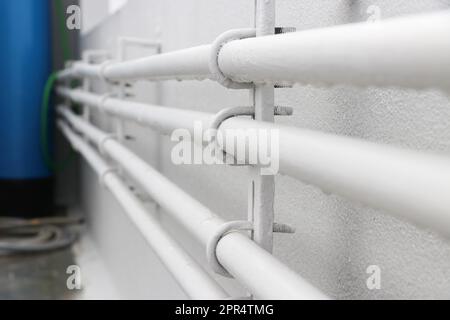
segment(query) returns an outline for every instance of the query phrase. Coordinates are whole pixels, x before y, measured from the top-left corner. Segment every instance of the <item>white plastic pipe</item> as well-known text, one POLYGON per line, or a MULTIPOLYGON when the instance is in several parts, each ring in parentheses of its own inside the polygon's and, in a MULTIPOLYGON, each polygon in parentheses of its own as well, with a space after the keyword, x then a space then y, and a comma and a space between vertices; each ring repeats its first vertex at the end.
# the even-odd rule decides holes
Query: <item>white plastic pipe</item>
POLYGON ((229 297, 225 291, 184 250, 172 239, 157 220, 152 215, 147 212, 142 204, 131 192, 115 172, 111 171, 110 167, 93 148, 88 145, 81 137, 76 134, 63 122, 59 121, 58 126, 69 141, 74 149, 78 151, 87 161, 100 177, 102 183, 110 190, 141 234, 186 294, 193 299, 200 299, 204 300, 215 299, 224 299, 229 297))
MULTIPOLYGON (((379 209, 424 227, 431 228, 450 238, 450 198, 447 193, 450 188, 450 157, 402 149, 368 142, 361 140, 290 127, 239 118, 226 120, 221 126, 221 130, 236 129, 248 129, 252 128, 269 130, 276 129, 280 134, 279 156, 280 162, 280 172, 321 188, 324 192, 337 194, 371 207, 379 209)), ((170 134, 176 129, 185 128, 193 132, 194 121, 201 121, 204 128, 208 128, 213 114, 155 106, 109 98, 101 103, 100 96, 79 91, 59 88, 58 93, 79 103, 85 103, 102 109, 111 114, 146 125, 159 131, 164 134, 170 134)), ((225 150, 231 154, 235 150, 225 150)))
MULTIPOLYGON (((58 108, 59 113, 75 128, 101 148, 105 153, 122 166, 125 171, 145 189, 148 194, 204 245, 208 243, 216 230, 222 226, 225 221, 213 213, 207 208, 158 172, 129 150, 103 132, 83 120, 65 108, 58 108)), ((258 299, 326 299, 327 297, 297 274, 261 248, 246 236, 237 232, 233 232, 224 236, 219 242, 216 252, 219 262, 258 299)))
MULTIPOLYGON (((450 90, 450 65, 449 60, 450 42, 444 40, 450 38, 450 11, 388 19, 374 23, 359 23, 271 36, 261 37, 230 42, 223 47, 219 56, 219 64, 223 73, 236 81, 260 83, 296 83, 322 85, 348 84, 362 86, 397 86, 413 88, 436 88, 450 90)), ((211 77, 208 66, 210 46, 205 45, 122 63, 112 64, 104 68, 103 76, 110 80, 165 79, 202 79, 211 77)), ((71 75, 99 77, 101 73, 98 67, 76 63, 72 69, 61 72, 60 77, 71 75)))
POLYGON ((201 80, 211 77, 208 64, 211 45, 200 46, 152 56, 123 62, 111 62, 110 65, 105 65, 103 68, 99 65, 89 65, 82 62, 75 62, 71 68, 61 71, 58 76, 60 80, 69 77, 87 77, 104 78, 112 81, 145 79, 150 80, 166 80, 170 79, 185 80, 201 80))
POLYGON ((367 22, 337 26, 328 28, 289 33, 269 38, 255 38, 227 44, 223 49, 219 58, 220 67, 225 74, 237 81, 300 83, 304 84, 323 85, 350 84, 361 86, 397 86, 421 89, 429 87, 450 90, 450 41, 444 41, 450 37, 450 11, 436 13, 394 18, 376 22, 367 22))

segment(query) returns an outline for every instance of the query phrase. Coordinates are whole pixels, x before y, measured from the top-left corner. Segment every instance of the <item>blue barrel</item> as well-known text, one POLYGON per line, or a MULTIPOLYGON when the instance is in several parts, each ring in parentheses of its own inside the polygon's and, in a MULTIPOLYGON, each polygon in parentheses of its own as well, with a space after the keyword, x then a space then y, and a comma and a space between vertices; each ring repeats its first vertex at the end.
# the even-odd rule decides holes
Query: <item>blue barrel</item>
POLYGON ((0 122, 0 216, 37 216, 49 214, 51 199, 51 174, 43 160, 40 144, 40 115, 41 101, 46 80, 51 70, 51 15, 50 0, 0 0, 0 122))

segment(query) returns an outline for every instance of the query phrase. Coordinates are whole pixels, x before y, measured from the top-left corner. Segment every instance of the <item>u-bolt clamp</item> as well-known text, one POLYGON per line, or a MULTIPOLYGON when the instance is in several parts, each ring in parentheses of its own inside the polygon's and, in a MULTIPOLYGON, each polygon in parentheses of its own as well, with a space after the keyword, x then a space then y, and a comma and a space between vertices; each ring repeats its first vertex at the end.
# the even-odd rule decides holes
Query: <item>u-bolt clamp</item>
MULTIPOLYGON (((218 260, 217 255, 217 246, 220 240, 228 234, 233 232, 244 231, 253 231, 254 229, 253 223, 249 221, 244 220, 242 221, 232 221, 224 223, 220 227, 216 229, 214 233, 209 240, 206 247, 206 255, 208 263, 212 270, 216 273, 225 277, 233 278, 233 277, 221 264, 218 260)), ((285 224, 278 223, 274 223, 273 228, 273 232, 280 233, 295 233, 295 228, 285 224)))
POLYGON ((118 62, 114 60, 108 60, 100 64, 99 77, 101 80, 107 83, 112 83, 112 81, 108 80, 105 76, 105 69, 109 66, 118 62))
POLYGON ((107 167, 100 173, 99 178, 99 182, 101 186, 105 188, 106 187, 105 180, 106 176, 111 173, 117 173, 118 171, 118 169, 113 167, 107 167))
MULTIPOLYGON (((231 118, 239 116, 255 116, 255 106, 237 106, 223 109, 216 114, 211 121, 209 129, 215 132, 217 132, 224 121, 231 118)), ((290 107, 278 106, 274 106, 274 115, 281 116, 289 116, 293 114, 293 109, 290 107)), ((227 159, 226 163, 230 163, 233 165, 239 165, 235 157, 230 155, 223 151, 222 156, 222 160, 224 157, 227 159)), ((215 143, 216 150, 220 149, 219 145, 218 147, 217 136, 210 141, 210 143, 215 143)))
POLYGON ((233 29, 225 32, 218 36, 212 44, 209 66, 210 71, 213 75, 213 79, 225 87, 231 89, 251 89, 254 85, 251 83, 242 83, 236 82, 230 78, 225 75, 221 70, 219 64, 219 55, 222 48, 225 44, 231 41, 254 37, 256 36, 256 29, 252 28, 246 28, 242 29, 233 29))
POLYGON ((99 97, 98 105, 99 111, 103 113, 107 113, 105 109, 105 106, 106 100, 112 98, 117 97, 117 95, 112 93, 106 93, 99 97))
POLYGON ((107 134, 103 136, 98 143, 98 148, 101 155, 106 156, 106 154, 104 146, 109 140, 117 140, 117 135, 115 134, 107 134))
MULTIPOLYGON (((218 112, 213 118, 210 125, 209 130, 217 133, 222 123, 226 120, 233 117, 240 116, 254 116, 254 107, 246 106, 239 106, 237 107, 232 107, 224 109, 218 112)), ((221 155, 222 153, 222 161, 225 157, 225 163, 233 165, 239 165, 235 157, 223 151, 218 144, 217 140, 217 136, 211 138, 213 139, 209 142, 214 145, 215 150, 222 150, 221 155)))
POLYGON ((249 221, 231 221, 223 224, 216 230, 213 235, 207 243, 206 252, 208 262, 213 271, 223 276, 231 278, 233 277, 221 264, 218 260, 216 252, 217 246, 220 240, 225 236, 230 233, 240 231, 253 231, 253 224, 249 221))

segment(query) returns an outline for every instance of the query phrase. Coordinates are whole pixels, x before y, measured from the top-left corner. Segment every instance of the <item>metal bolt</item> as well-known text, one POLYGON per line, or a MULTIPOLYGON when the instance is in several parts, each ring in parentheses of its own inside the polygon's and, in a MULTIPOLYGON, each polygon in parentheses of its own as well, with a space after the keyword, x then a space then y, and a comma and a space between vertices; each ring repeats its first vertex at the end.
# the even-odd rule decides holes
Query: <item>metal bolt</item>
POLYGON ((296 32, 297 31, 296 27, 275 27, 275 34, 280 34, 296 32))
POLYGON ((289 116, 293 115, 293 108, 291 107, 279 106, 275 106, 274 109, 274 115, 281 116, 289 116))
POLYGON ((273 225, 273 232, 276 233, 281 233, 292 234, 296 232, 296 229, 286 224, 278 223, 275 222, 273 225))

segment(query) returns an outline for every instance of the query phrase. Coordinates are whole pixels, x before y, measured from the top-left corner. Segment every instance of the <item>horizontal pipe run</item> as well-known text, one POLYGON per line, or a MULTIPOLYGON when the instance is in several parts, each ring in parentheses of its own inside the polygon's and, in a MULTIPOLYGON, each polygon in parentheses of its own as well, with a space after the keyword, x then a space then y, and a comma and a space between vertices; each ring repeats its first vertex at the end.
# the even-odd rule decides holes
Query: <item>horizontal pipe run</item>
POLYGON ((443 41, 450 37, 450 11, 388 19, 372 23, 364 22, 283 34, 269 38, 253 38, 227 44, 222 50, 219 59, 221 70, 228 76, 238 82, 252 81, 256 83, 267 82, 289 84, 293 83, 310 84, 320 86, 347 84, 361 86, 379 86, 384 87, 395 86, 419 89, 429 88, 450 89, 450 41, 443 41))
MULTIPOLYGON (((250 129, 279 130, 280 138, 279 150, 280 172, 321 188, 324 192, 337 194, 368 206, 382 210, 420 225, 440 232, 450 238, 450 198, 447 193, 450 188, 450 157, 400 149, 389 146, 376 144, 360 140, 296 128, 238 118, 232 118, 222 123, 221 130, 234 129, 250 129)), ((77 102, 100 108, 111 114, 154 128, 164 134, 171 134, 175 129, 185 128, 193 132, 194 121, 201 121, 204 128, 208 128, 213 114, 155 106, 109 98, 101 102, 100 96, 79 91, 59 88, 58 93, 77 102)), ((231 154, 235 150, 225 150, 231 154)))
MULTIPOLYGON (((333 85, 346 84, 362 86, 396 86, 420 89, 431 88, 450 89, 450 57, 450 42, 444 40, 450 38, 450 11, 382 20, 375 23, 358 23, 234 41, 225 44, 219 55, 219 65, 222 72, 227 76, 238 82, 243 82, 288 84, 295 83, 319 85, 333 85)), ((103 76, 110 80, 131 80, 146 79, 150 80, 171 79, 199 79, 212 78, 208 67, 211 45, 205 45, 125 62, 110 64, 104 68, 103 76)), ((88 65, 78 62, 70 69, 60 73, 60 77, 71 76, 92 76, 101 77, 101 69, 97 66, 88 65)))
POLYGON ((81 62, 75 62, 71 68, 61 71, 58 75, 59 80, 69 77, 82 77, 103 78, 111 81, 156 80, 168 80, 172 79, 179 80, 203 80, 211 77, 208 64, 211 46, 209 44, 171 52, 123 62, 113 62, 109 65, 105 65, 102 71, 101 65, 94 65, 81 62))
POLYGON ((154 129, 165 135, 171 135, 174 130, 182 128, 186 128, 193 131, 194 121, 201 121, 205 128, 209 127, 213 114, 188 110, 184 111, 180 109, 170 108, 136 102, 120 100, 116 98, 108 97, 75 89, 69 89, 62 87, 57 87, 56 92, 62 97, 70 99, 74 102, 82 104, 88 107, 92 107, 112 115, 142 124, 142 125, 149 126, 154 129))
POLYGON ((224 299, 229 297, 226 293, 211 276, 196 263, 168 234, 163 228, 160 223, 147 212, 140 201, 134 196, 115 172, 111 171, 110 167, 93 148, 88 145, 81 137, 76 134, 63 122, 59 121, 58 126, 69 141, 74 149, 80 153, 99 176, 103 183, 115 197, 142 235, 183 290, 190 298, 198 300, 213 299, 224 299))
MULTIPOLYGON (((115 140, 108 138, 109 136, 95 127, 84 121, 66 108, 58 108, 59 113, 78 131, 84 135, 102 149, 105 153, 122 166, 125 171, 144 188, 149 195, 169 214, 170 214, 205 246, 217 230, 225 221, 213 213, 207 208, 189 195, 115 140)), ((324 299, 328 298, 306 281, 271 255, 262 249, 246 236, 238 232, 233 232, 224 236, 220 241, 216 251, 217 258, 224 267, 257 298, 262 299, 324 299)))

